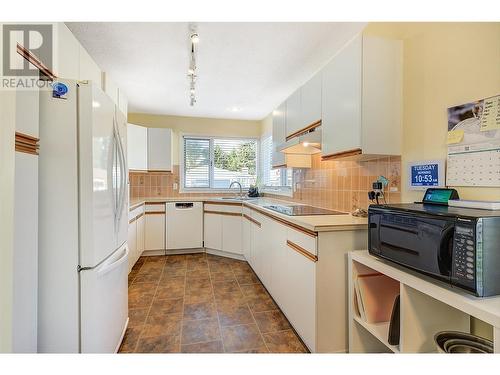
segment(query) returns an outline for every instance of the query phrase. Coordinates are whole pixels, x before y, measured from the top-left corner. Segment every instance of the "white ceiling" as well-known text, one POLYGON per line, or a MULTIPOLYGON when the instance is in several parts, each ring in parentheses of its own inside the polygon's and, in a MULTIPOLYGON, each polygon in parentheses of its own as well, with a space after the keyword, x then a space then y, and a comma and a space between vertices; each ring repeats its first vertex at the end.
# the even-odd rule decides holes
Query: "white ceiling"
POLYGON ((185 116, 260 120, 267 115, 316 72, 350 39, 362 30, 365 24, 360 23, 196 23, 200 41, 198 45, 197 68, 198 77, 196 91, 197 102, 193 108, 189 104, 189 88, 187 74, 189 63, 189 23, 100 23, 86 22, 82 23, 66 23, 101 68, 106 71, 125 93, 129 100, 129 112, 139 112, 185 116))

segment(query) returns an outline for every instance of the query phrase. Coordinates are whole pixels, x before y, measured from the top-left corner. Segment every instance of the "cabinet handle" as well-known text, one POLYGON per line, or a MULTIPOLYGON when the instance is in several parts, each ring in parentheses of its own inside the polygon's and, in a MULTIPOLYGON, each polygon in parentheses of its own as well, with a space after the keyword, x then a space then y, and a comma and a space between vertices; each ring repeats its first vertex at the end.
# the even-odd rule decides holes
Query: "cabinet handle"
POLYGON ((310 260, 314 262, 316 262, 318 261, 318 257, 315 255, 314 255, 305 249, 300 246, 289 240, 287 240, 287 246, 310 260))
POLYGON ((207 214, 225 215, 228 216, 242 216, 242 214, 241 213, 231 212, 216 211, 204 210, 204 213, 207 214))
POLYGON ((242 216, 251 222, 259 227, 261 227, 261 223, 257 221, 249 216, 245 214, 242 214, 244 215, 242 216))

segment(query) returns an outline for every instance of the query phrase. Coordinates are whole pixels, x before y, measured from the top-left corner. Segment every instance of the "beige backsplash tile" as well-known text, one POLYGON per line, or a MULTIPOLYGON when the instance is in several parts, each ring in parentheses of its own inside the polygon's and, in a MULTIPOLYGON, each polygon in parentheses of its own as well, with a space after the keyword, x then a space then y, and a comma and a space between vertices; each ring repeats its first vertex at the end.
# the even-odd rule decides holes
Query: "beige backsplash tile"
MULTIPOLYGON (((367 208, 370 203, 367 196, 373 182, 381 175, 389 179, 389 184, 386 194, 386 203, 396 203, 401 201, 401 157, 387 157, 363 162, 349 161, 321 161, 320 154, 315 154, 312 161, 312 169, 294 169, 294 178, 295 190, 292 197, 274 196, 281 199, 326 208, 350 212, 357 208, 367 208)), ((174 165, 172 173, 156 172, 130 172, 130 198, 147 197, 185 197, 233 195, 233 193, 223 194, 215 193, 211 194, 203 193, 180 193, 172 188, 175 182, 179 188, 180 183, 179 172, 179 165, 174 165)), ((269 194, 265 196, 273 196, 269 194)))
POLYGON ((350 212, 358 208, 367 208, 370 203, 367 195, 371 188, 372 183, 381 175, 389 179, 389 185, 386 192, 386 203, 400 203, 401 179, 401 157, 387 157, 363 162, 349 161, 321 161, 320 154, 315 154, 312 161, 312 168, 294 170, 294 178, 295 190, 292 197, 277 196, 266 194, 266 195, 294 202, 332 209, 350 212))

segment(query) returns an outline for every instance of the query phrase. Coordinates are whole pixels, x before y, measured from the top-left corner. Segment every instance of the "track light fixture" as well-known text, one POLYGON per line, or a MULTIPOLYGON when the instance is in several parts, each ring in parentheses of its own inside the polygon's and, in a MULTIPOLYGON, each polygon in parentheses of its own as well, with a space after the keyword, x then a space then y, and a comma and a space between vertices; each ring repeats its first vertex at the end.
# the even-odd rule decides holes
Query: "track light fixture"
POLYGON ((197 66, 196 65, 196 46, 199 42, 199 36, 194 25, 190 25, 190 61, 188 71, 190 105, 193 106, 196 102, 195 89, 196 77, 197 79, 196 70, 197 66))

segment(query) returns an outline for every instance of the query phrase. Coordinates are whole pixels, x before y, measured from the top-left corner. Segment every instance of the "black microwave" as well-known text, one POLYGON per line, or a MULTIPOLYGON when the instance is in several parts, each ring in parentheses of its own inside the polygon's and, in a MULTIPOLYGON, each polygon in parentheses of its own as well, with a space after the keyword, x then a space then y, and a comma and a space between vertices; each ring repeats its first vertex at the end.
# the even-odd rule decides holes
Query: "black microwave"
POLYGON ((373 255, 396 263, 445 282, 480 297, 500 295, 500 212, 476 209, 420 204, 395 204, 393 205, 370 205, 369 210, 369 253, 373 255))

